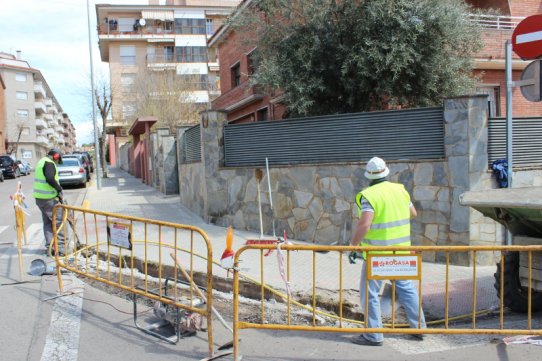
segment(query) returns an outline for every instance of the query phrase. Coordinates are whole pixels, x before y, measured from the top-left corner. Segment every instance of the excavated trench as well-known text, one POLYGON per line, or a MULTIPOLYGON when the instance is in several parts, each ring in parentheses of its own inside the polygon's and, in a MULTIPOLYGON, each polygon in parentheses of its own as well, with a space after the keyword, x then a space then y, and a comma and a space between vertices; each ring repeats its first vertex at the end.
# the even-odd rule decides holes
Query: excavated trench
MULTIPOLYGON (((292 293, 291 299, 310 309, 314 304, 318 311, 337 316, 341 314, 343 319, 364 320, 358 304, 359 296, 357 290, 344 290, 342 297, 342 311, 339 306, 339 297, 337 291, 318 290, 317 295, 314 301, 312 294, 305 294, 298 292, 292 293)), ((241 278, 239 285, 239 293, 241 297, 239 310, 241 319, 251 322, 260 322, 261 285, 241 278)), ((213 290, 218 292, 213 293, 213 306, 227 318, 231 320, 233 316, 232 297, 233 285, 232 278, 213 276, 213 290)), ((269 321, 276 322, 284 321, 286 317, 286 300, 269 290, 264 289, 266 319, 269 316, 269 321)), ((87 279, 86 283, 114 295, 128 299, 132 298, 131 293, 122 289, 94 280, 87 279)), ((206 273, 194 271, 192 276, 195 284, 205 292, 207 283, 206 273)), ((160 276, 162 280, 168 279, 175 279, 175 266, 162 265, 160 276)), ((159 278, 159 264, 147 261, 146 274, 152 278, 159 278)), ((143 260, 134 257, 133 262, 133 268, 141 273, 145 273, 145 264, 143 260)), ((110 254, 109 258, 101 253, 99 260, 115 265, 119 265, 118 257, 110 254)), ((300 310, 302 316, 294 317, 298 321, 305 319, 306 323, 310 323, 312 319, 312 311, 300 310)), ((152 307, 154 300, 138 297, 138 302, 152 307)), ((146 280, 149 289, 158 289, 158 283, 153 280, 146 280)), ((176 278, 180 283, 189 284, 179 271, 176 278)), ((131 258, 127 256, 122 258, 122 264, 127 265, 132 263, 131 258)), ((145 286, 145 280, 135 280, 135 287, 141 287, 145 286)), ((334 324, 336 320, 329 320, 325 323, 334 324)), ((292 305, 292 310, 300 306, 292 305)))

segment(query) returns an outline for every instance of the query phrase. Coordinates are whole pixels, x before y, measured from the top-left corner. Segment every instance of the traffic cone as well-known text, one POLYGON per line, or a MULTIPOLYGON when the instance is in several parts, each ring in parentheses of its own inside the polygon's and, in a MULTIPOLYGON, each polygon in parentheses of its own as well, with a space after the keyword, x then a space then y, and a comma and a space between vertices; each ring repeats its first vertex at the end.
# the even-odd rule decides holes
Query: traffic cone
POLYGON ((223 253, 220 260, 221 264, 222 267, 226 269, 232 269, 234 265, 234 257, 235 253, 232 249, 233 235, 233 228, 230 226, 227 231, 226 240, 226 248, 223 253))

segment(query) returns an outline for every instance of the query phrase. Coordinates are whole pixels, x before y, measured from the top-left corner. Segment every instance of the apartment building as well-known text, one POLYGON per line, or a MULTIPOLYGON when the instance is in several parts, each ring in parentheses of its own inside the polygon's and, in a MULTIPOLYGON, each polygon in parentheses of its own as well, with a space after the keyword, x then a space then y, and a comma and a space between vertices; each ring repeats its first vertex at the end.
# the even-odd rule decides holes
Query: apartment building
MULTIPOLYGON (((226 27, 220 29, 209 41, 208 47, 219 54, 221 94, 212 104, 212 109, 225 112, 228 123, 242 123, 266 120, 281 120, 286 109, 280 102, 280 89, 270 96, 257 88, 249 86, 249 78, 252 70, 251 54, 254 50, 254 45, 250 46, 245 40, 251 35, 246 33, 240 34, 226 27)), ((497 9, 501 15, 470 16, 471 21, 477 22, 482 28, 484 47, 474 57, 475 65, 474 74, 481 79, 476 91, 482 94, 488 94, 491 117, 505 117, 506 95, 505 66, 505 41, 511 39, 515 26, 527 16, 542 13, 542 0, 466 0, 469 4, 478 9, 497 9)), ((513 88, 513 117, 536 116, 542 115, 542 102, 537 103, 529 102, 523 97, 519 88, 513 88)), ((519 80, 523 70, 530 62, 521 60, 517 55, 513 53, 513 80, 519 80)), ((244 0, 240 6, 249 6, 252 0, 244 0)))
POLYGON ((0 154, 4 154, 6 153, 5 138, 6 120, 4 115, 3 117, 2 114, 5 114, 5 107, 4 103, 5 103, 4 99, 5 89, 5 84, 3 80, 1 73, 0 75, 0 154))
POLYGON ((27 61, 21 59, 21 53, 17 51, 16 55, 0 52, 0 74, 3 89, 0 93, 0 137, 3 153, 8 153, 18 159, 25 159, 33 165, 46 154, 48 149, 54 147, 59 148, 65 152, 70 152, 74 149, 76 142, 76 136, 75 129, 68 116, 61 107, 40 71, 31 67, 27 61))
MULTIPOLYGON (((109 63, 111 89, 113 98, 111 119, 107 124, 108 141, 111 165, 115 165, 117 149, 128 140, 127 132, 134 120, 139 116, 151 116, 155 114, 136 114, 136 109, 134 89, 137 82, 150 72, 167 72, 175 74, 176 82, 191 83, 187 96, 179 97, 179 102, 188 102, 206 106, 212 98, 218 96, 218 63, 215 55, 207 56, 207 40, 221 25, 227 17, 238 4, 240 0, 149 0, 148 5, 120 5, 96 4, 96 11, 100 52, 102 61, 109 63)), ((179 125, 186 125, 191 122, 179 116, 179 125)), ((158 92, 153 96, 160 97, 158 92)))

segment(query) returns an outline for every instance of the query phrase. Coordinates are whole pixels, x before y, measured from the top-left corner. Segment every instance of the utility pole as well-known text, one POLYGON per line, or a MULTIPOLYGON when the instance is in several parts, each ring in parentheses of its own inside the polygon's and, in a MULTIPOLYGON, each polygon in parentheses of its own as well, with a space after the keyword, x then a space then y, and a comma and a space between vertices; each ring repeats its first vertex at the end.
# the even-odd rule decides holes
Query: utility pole
POLYGON ((87 9, 88 29, 89 51, 91 75, 91 81, 92 103, 92 114, 94 130, 95 153, 96 163, 96 173, 97 189, 101 191, 101 176, 100 174, 102 167, 100 159, 100 153, 98 137, 98 133, 99 129, 97 125, 95 106, 96 106, 95 93, 94 75, 93 60, 92 51, 91 30, 90 19, 89 0, 87 0, 87 9))

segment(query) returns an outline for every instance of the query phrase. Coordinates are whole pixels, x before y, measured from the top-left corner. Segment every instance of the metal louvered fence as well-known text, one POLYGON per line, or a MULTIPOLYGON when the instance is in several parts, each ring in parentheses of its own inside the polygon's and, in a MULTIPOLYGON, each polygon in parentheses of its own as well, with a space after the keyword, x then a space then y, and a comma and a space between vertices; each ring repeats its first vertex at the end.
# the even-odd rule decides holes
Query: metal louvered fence
MULTIPOLYGON (((513 141, 512 145, 513 159, 514 166, 533 166, 542 165, 542 135, 542 117, 525 117, 523 118, 514 118, 512 123, 513 141)), ((506 158, 506 118, 490 118, 488 124, 488 153, 489 167, 496 160, 506 158)))
POLYGON ((188 129, 183 133, 181 143, 183 146, 183 159, 181 159, 181 163, 201 162, 201 136, 200 125, 198 124, 188 129))
POLYGON ((254 123, 227 125, 224 129, 224 138, 225 166, 229 167, 244 166, 264 166, 266 157, 273 165, 328 163, 365 161, 376 155, 390 160, 441 159, 445 157, 444 140, 443 107, 428 108, 333 115, 275 121, 266 121, 254 123))

